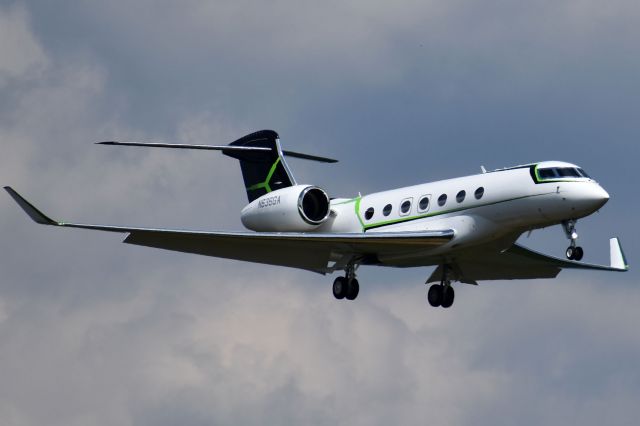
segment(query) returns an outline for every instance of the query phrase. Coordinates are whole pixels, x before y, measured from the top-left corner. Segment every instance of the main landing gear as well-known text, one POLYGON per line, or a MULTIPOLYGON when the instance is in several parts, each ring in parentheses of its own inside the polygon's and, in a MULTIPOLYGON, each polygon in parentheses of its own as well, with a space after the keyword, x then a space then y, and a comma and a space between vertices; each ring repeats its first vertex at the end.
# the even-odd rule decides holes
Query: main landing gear
POLYGON ((357 269, 357 265, 353 264, 349 264, 345 271, 345 277, 337 277, 334 281, 332 289, 334 297, 337 299, 355 300, 359 293, 359 283, 355 276, 355 270, 357 269))
POLYGON ((561 222, 567 237, 571 242, 569 246, 566 251, 566 255, 567 259, 572 260, 579 261, 583 258, 584 252, 582 247, 577 246, 576 242, 578 238, 578 235, 576 229, 577 220, 569 220, 561 222))
POLYGON ((435 284, 430 287, 428 291, 427 298, 429 304, 434 307, 439 307, 448 308, 452 306, 455 297, 455 293, 450 281, 447 276, 447 268, 445 264, 443 268, 443 276, 440 284, 435 284))
POLYGON ((435 284, 430 287, 427 296, 428 301, 431 306, 436 307, 440 306, 444 308, 448 308, 452 306, 455 297, 455 293, 453 287, 449 284, 435 284))
MULTIPOLYGON (((435 284, 430 287, 428 291, 427 298, 430 305, 434 307, 439 307, 448 308, 452 306, 455 298, 455 293, 448 275, 448 265, 443 265, 443 269, 442 278, 440 284, 435 284)), ((355 276, 355 271, 359 265, 355 263, 350 263, 345 270, 345 276, 340 276, 335 279, 333 283, 332 289, 334 297, 339 300, 345 299, 350 300, 355 300, 359 293, 359 283, 355 276)))

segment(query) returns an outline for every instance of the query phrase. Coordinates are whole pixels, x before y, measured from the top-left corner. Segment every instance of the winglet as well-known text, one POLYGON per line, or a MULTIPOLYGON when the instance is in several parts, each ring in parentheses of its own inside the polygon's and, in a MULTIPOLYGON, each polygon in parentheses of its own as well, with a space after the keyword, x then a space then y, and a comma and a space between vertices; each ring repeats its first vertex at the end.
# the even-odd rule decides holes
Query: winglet
POLYGON ((617 269, 622 270, 626 270, 630 269, 618 238, 610 238, 610 251, 611 267, 617 269))
POLYGON ((9 186, 5 186, 4 188, 25 212, 29 215, 31 219, 40 224, 51 225, 55 225, 57 226, 62 225, 48 217, 31 204, 19 194, 9 186))

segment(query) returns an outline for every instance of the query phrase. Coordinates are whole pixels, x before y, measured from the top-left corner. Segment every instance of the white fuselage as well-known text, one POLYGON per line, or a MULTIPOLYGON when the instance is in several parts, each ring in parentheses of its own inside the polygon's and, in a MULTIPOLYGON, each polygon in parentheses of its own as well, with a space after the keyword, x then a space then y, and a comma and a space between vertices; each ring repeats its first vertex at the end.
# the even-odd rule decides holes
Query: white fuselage
POLYGON ((546 162, 535 165, 524 166, 407 187, 371 194, 352 199, 334 199, 331 204, 332 216, 318 231, 326 232, 406 232, 439 229, 454 229, 456 234, 450 243, 437 249, 442 252, 478 244, 505 239, 508 246, 525 231, 557 224, 565 220, 582 218, 593 213, 605 204, 609 196, 597 182, 587 177, 564 177, 542 180, 537 177, 537 168, 566 167, 578 168, 572 164, 557 162, 546 162))

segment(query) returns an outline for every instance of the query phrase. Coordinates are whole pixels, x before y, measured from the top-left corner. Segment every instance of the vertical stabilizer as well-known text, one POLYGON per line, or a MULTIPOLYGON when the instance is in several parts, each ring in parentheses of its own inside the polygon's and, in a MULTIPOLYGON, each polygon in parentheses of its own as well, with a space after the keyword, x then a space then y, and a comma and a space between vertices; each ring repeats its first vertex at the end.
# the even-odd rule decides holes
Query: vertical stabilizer
POLYGON ((275 190, 295 185, 295 181, 286 164, 280 146, 278 134, 272 130, 261 130, 243 137, 233 142, 228 146, 270 148, 270 150, 258 151, 223 151, 225 155, 238 159, 240 163, 249 202, 265 194, 275 190))

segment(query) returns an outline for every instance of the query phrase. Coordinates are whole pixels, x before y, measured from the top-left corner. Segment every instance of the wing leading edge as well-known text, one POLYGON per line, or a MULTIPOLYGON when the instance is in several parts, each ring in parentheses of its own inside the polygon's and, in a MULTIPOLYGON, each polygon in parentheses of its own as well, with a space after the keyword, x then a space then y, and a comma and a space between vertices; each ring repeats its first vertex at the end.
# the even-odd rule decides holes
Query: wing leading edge
POLYGON ((367 263, 376 264, 378 255, 432 248, 445 244, 453 238, 454 230, 414 232, 336 234, 324 233, 265 233, 243 232, 214 232, 126 227, 58 222, 48 217, 10 187, 4 188, 27 214, 36 222, 40 224, 130 234, 125 238, 124 243, 189 253, 304 269, 321 273, 333 270, 327 266, 331 262, 343 262, 355 257, 362 259, 367 263))

